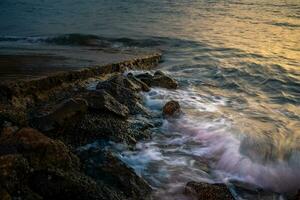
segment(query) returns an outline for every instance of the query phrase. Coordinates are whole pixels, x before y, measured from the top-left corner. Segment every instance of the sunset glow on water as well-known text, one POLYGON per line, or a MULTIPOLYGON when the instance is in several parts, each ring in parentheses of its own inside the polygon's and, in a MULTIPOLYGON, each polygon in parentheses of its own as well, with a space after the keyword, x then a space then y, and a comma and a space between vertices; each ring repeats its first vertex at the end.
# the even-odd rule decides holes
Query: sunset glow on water
MULTIPOLYGON (((0 54, 28 51, 61 54, 57 49, 77 49, 72 57, 80 58, 76 63, 93 63, 97 56, 95 48, 102 47, 125 51, 130 48, 140 48, 146 50, 160 50, 163 54, 163 61, 158 67, 177 79, 180 86, 179 90, 173 91, 156 88, 144 94, 144 101, 154 116, 159 113, 164 103, 172 99, 179 101, 182 106, 184 114, 181 118, 173 121, 162 120, 162 127, 153 129, 153 139, 138 143, 135 150, 120 152, 120 157, 150 183, 156 190, 154 196, 169 200, 188 181, 222 182, 241 181, 281 194, 298 191, 300 184, 300 2, 296 0, 198 0, 141 0, 137 1, 129 0, 121 1, 117 0, 51 1, 0 0, 0 54)), ((238 197, 250 199, 247 193, 237 192, 238 197)))

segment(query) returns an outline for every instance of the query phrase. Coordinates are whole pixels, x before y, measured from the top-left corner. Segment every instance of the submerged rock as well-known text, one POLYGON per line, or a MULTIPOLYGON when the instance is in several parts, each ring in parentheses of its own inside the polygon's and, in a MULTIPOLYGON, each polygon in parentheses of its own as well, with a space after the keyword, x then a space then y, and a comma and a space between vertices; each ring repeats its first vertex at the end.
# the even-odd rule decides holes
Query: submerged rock
POLYGON ((180 115, 181 111, 181 109, 179 103, 176 101, 173 100, 168 102, 164 105, 163 110, 163 116, 166 117, 178 117, 180 115))
POLYGON ((232 200, 234 199, 231 194, 229 190, 225 184, 212 184, 204 183, 190 182, 186 184, 185 191, 184 191, 186 195, 191 196, 198 200, 232 200))

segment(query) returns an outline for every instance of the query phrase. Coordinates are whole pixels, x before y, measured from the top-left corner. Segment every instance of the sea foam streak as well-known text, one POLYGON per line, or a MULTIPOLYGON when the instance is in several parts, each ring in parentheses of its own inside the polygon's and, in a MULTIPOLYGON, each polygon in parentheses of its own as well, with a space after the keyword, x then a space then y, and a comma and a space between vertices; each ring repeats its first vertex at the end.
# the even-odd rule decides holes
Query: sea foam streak
MULTIPOLYGON (((202 96, 192 89, 184 90, 171 91, 160 89, 154 89, 145 96, 145 102, 152 111, 159 114, 164 103, 171 99, 178 100, 182 106, 185 114, 179 119, 169 121, 164 119, 162 127, 155 132, 152 140, 137 144, 137 151, 122 152, 122 159, 135 169, 139 174, 143 176, 155 187, 160 188, 164 188, 165 193, 174 193, 173 189, 179 185, 183 186, 187 181, 226 182, 236 180, 248 183, 269 190, 282 193, 287 192, 293 192, 298 189, 298 185, 300 178, 299 165, 291 165, 284 161, 276 161, 268 163, 261 163, 241 153, 244 147, 243 140, 247 140, 247 137, 241 133, 236 133, 231 121, 221 114, 217 115, 219 106, 224 106, 226 103, 226 99, 218 98, 208 98, 202 96), (214 113, 212 117, 206 113, 214 113)), ((160 189, 157 193, 161 193, 160 189)))

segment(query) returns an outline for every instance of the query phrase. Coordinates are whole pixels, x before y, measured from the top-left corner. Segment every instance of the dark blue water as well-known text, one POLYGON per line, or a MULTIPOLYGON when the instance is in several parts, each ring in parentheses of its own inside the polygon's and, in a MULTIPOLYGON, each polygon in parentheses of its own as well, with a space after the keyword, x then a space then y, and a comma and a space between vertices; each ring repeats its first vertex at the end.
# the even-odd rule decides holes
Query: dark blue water
POLYGON ((62 0, 58 1, 0 0, 0 45, 2 53, 10 52, 34 45, 46 51, 54 46, 62 46, 70 48, 93 46, 124 49, 128 48, 157 49, 164 53, 163 62, 160 66, 163 70, 177 78, 180 83, 180 90, 170 91, 155 88, 149 94, 145 94, 145 102, 154 113, 158 112, 167 100, 172 99, 179 100, 186 115, 172 123, 165 121, 162 127, 156 130, 152 140, 143 142, 137 145, 137 150, 123 153, 123 159, 133 167, 138 173, 146 178, 157 191, 156 195, 163 199, 177 195, 178 199, 182 199, 178 192, 184 183, 190 180, 213 182, 227 182, 237 180, 252 184, 274 192, 284 193, 296 191, 300 186, 300 2, 296 0, 175 0, 123 0, 62 0))

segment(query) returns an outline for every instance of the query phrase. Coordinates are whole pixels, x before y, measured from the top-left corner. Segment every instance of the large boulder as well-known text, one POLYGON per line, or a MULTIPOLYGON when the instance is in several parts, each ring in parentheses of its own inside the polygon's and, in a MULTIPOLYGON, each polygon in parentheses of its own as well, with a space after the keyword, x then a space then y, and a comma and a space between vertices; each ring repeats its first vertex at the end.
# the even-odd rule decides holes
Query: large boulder
POLYGON ((185 194, 194 198, 198 200, 232 200, 234 199, 231 194, 229 190, 226 185, 222 184, 213 184, 193 182, 188 182, 185 188, 185 194))
POLYGON ((101 183, 97 183, 89 177, 86 176, 80 173, 64 171, 56 170, 39 170, 41 171, 36 171, 30 176, 29 180, 29 184, 30 188, 39 194, 45 199, 50 199, 48 200, 57 199, 87 200, 120 200, 123 198, 120 198, 117 191, 112 190, 101 183))
POLYGON ((62 138, 65 143, 70 144, 75 147, 78 147, 95 141, 100 139, 109 140, 116 142, 131 144, 136 144, 137 140, 142 139, 149 138, 151 134, 150 130, 153 126, 146 118, 142 118, 138 120, 134 117, 130 117, 129 119, 125 119, 117 117, 113 114, 109 113, 95 113, 91 112, 86 114, 76 125, 73 129, 73 127, 68 130, 65 130, 64 137, 62 138))
POLYGON ((112 113, 120 117, 127 118, 129 114, 129 109, 124 105, 119 102, 112 96, 110 94, 103 90, 99 90, 97 91, 91 91, 85 94, 84 97, 86 100, 88 104, 89 109, 91 109, 93 111, 105 113, 106 112, 112 113))
POLYGON ((151 188, 145 180, 135 174, 134 170, 121 161, 118 157, 108 150, 104 150, 100 147, 94 147, 89 148, 85 149, 85 148, 79 150, 78 154, 84 166, 85 172, 91 177, 98 182, 103 182, 119 191, 124 195, 125 199, 133 199, 142 200, 150 199, 151 188))
POLYGON ((152 81, 153 79, 153 75, 151 75, 151 74, 147 72, 148 73, 143 73, 135 75, 135 79, 136 78, 141 81, 145 83, 146 84, 148 85, 146 86, 151 86, 152 81))
POLYGON ((81 172, 79 158, 71 152, 68 149, 62 142, 48 138, 36 130, 29 128, 23 128, 15 133, 0 138, 0 199, 15 199, 36 200, 43 199, 47 200, 58 199, 91 200, 100 200, 104 199, 111 200, 115 199, 119 200, 123 199, 118 190, 113 188, 109 185, 101 182, 96 182, 81 172))
POLYGON ((73 98, 66 100, 52 108, 47 108, 39 113, 38 116, 33 117, 30 121, 31 126, 38 129, 43 132, 56 131, 60 128, 73 125, 76 120, 86 113, 88 107, 87 102, 83 99, 78 98, 76 99, 71 99, 73 98), (50 109, 50 111, 47 110, 50 109))
POLYGON ((31 128, 23 128, 13 134, 6 136, 0 138, 0 155, 15 154, 19 154, 28 160, 30 166, 35 169, 58 168, 68 170, 75 169, 79 169, 79 161, 77 157, 69 151, 69 149, 60 141, 56 140, 52 140, 36 130, 31 128))
POLYGON ((142 99, 138 92, 142 91, 142 86, 140 85, 135 84, 134 82, 127 78, 122 75, 115 75, 109 79, 98 83, 96 87, 97 90, 104 90, 110 94, 118 101, 129 108, 129 113, 132 114, 149 114, 145 108, 140 103, 142 99))
POLYGON ((147 92, 151 91, 150 90, 150 88, 147 84, 147 83, 144 82, 137 78, 131 73, 130 72, 127 76, 127 78, 137 85, 139 85, 142 91, 147 92))

